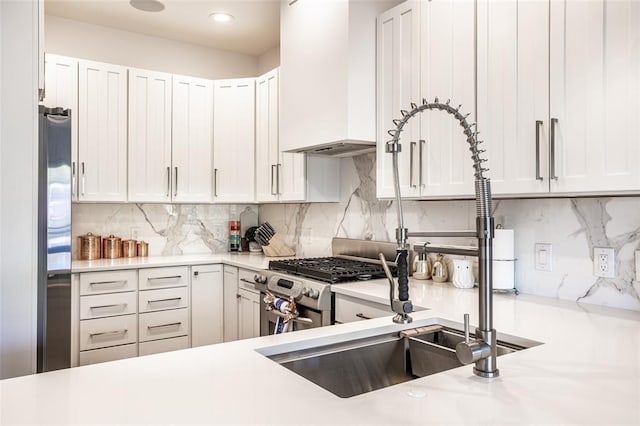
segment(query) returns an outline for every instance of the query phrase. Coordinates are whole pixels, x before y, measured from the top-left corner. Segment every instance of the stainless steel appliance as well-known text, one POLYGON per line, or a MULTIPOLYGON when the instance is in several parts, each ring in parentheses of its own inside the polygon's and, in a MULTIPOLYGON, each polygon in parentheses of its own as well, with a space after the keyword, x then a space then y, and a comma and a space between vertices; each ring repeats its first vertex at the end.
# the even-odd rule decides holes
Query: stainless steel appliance
POLYGON ((37 357, 37 371, 42 372, 65 368, 70 366, 71 267, 71 193, 72 189, 71 150, 71 111, 60 108, 47 108, 39 106, 39 166, 38 189, 38 284, 37 357))
POLYGON ((267 290, 278 297, 295 299, 299 314, 298 318, 293 319, 293 331, 329 325, 334 323, 334 300, 330 284, 379 278, 383 278, 385 274, 379 260, 376 259, 380 252, 390 255, 395 252, 396 245, 392 243, 334 238, 332 245, 332 257, 276 260, 270 261, 269 270, 255 276, 256 288, 261 290, 260 332, 261 336, 273 334, 279 314, 274 311, 267 311, 264 296, 267 290))

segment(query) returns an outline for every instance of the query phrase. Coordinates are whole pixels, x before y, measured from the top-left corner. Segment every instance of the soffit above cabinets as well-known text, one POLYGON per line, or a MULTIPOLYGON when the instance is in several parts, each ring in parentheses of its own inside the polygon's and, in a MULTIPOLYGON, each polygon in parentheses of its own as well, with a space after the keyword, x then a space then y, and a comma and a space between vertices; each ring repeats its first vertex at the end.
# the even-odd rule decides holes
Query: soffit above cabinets
POLYGON ((161 0, 165 7, 161 12, 144 12, 134 8, 129 4, 129 0, 94 0, 88 1, 66 0, 45 0, 45 13, 92 24, 158 37, 257 56, 279 45, 280 25, 280 0, 214 0, 210 1, 196 0, 161 0), (213 22, 208 16, 214 12, 227 12, 236 18, 231 22, 222 24, 213 22))

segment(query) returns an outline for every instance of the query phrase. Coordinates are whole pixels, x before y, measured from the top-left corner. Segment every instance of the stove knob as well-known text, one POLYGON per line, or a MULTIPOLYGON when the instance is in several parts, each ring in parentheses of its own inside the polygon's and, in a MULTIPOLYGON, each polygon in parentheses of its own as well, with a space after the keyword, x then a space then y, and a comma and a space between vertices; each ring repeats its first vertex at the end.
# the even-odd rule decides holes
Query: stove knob
POLYGON ((319 291, 314 289, 310 289, 309 292, 309 297, 313 299, 318 299, 319 297, 319 291))
POLYGON ((309 288, 305 287, 303 287, 302 291, 302 295, 305 296, 310 297, 311 293, 311 290, 309 288))
POLYGON ((255 274, 254 277, 254 281, 257 283, 262 284, 266 284, 268 279, 267 278, 266 276, 255 274))

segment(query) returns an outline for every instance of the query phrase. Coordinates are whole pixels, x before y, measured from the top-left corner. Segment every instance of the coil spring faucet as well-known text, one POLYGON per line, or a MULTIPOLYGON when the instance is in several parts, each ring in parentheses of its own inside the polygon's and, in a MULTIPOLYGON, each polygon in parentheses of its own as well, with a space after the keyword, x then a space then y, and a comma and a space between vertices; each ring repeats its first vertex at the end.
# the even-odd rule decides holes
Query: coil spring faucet
MULTIPOLYGON (((386 152, 393 154, 393 167, 394 185, 398 223, 396 230, 396 239, 398 244, 396 261, 398 268, 399 303, 394 304, 392 299, 392 309, 400 315, 399 311, 408 308, 411 313, 411 304, 408 293, 407 238, 429 236, 429 233, 417 232, 409 232, 404 226, 398 167, 398 153, 401 152, 400 136, 406 123, 415 116, 427 110, 440 110, 452 115, 459 123, 466 137, 474 167, 476 208, 477 214, 475 235, 478 240, 479 290, 479 324, 475 332, 475 340, 469 339, 468 313, 465 317, 465 341, 458 344, 456 348, 457 357, 463 364, 475 363, 473 371, 478 376, 488 378, 496 377, 500 374, 497 367, 496 332, 493 328, 492 295, 492 241, 494 234, 494 220, 492 216, 490 180, 482 175, 489 170, 482 165, 487 161, 480 156, 486 151, 478 148, 477 130, 471 129, 477 124, 466 121, 469 114, 464 115, 460 112, 461 104, 456 109, 450 105, 450 99, 442 104, 437 97, 432 103, 423 98, 421 105, 411 103, 411 111, 401 110, 402 118, 392 120, 396 128, 388 132, 392 139, 386 143, 386 152)), ((462 234, 452 233, 444 236, 458 237, 462 234)))

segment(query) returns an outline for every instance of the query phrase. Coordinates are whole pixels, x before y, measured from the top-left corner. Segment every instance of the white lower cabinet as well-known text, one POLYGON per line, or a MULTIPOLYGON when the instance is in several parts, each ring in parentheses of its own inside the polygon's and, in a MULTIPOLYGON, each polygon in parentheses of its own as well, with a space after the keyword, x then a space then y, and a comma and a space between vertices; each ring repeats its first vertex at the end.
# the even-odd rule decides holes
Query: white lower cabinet
POLYGON ((393 313, 387 305, 356 298, 340 294, 335 294, 335 323, 345 323, 388 316, 392 315, 393 313))
POLYGON ((225 266, 224 271, 225 275, 224 292, 225 308, 224 321, 225 319, 224 332, 225 341, 250 338, 260 336, 260 292, 255 287, 254 281, 255 271, 247 270, 229 266, 225 266))
POLYGON ((224 265, 223 284, 224 287, 223 292, 223 328, 223 339, 225 342, 237 340, 238 338, 238 300, 239 296, 238 291, 238 268, 233 266, 224 265))
POLYGON ((261 293, 240 288, 239 290, 238 329, 239 339, 243 339, 257 337, 260 335, 260 294, 261 293))
POLYGON ((137 344, 129 344, 125 345, 85 351, 80 352, 79 357, 79 366, 86 365, 134 357, 138 356, 138 349, 137 344))
POLYGON ((165 352, 189 348, 189 340, 188 336, 178 337, 152 341, 144 342, 139 343, 139 355, 141 356, 148 355, 165 352))
POLYGON ((223 292, 222 265, 203 265, 192 267, 191 275, 191 316, 192 320, 191 337, 191 347, 219 343, 223 341, 223 292))
POLYGON ((118 345, 128 344, 137 342, 137 316, 134 314, 119 316, 84 320, 80 322, 80 351, 89 350, 118 345))
POLYGON ((139 341, 141 342, 180 336, 184 336, 188 335, 189 327, 189 314, 188 309, 173 309, 164 311, 145 313, 139 314, 139 341))

